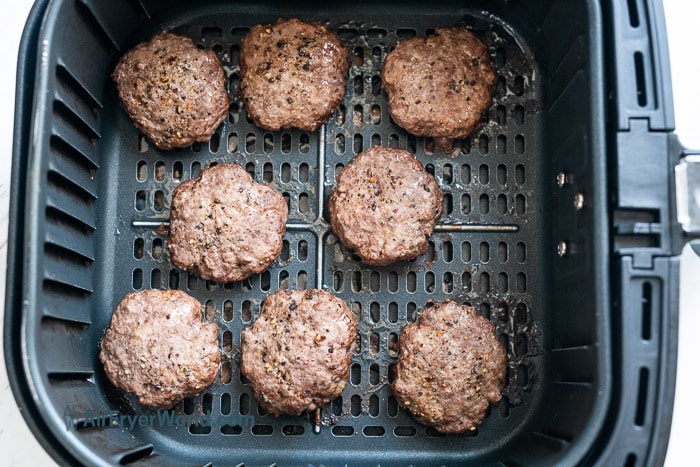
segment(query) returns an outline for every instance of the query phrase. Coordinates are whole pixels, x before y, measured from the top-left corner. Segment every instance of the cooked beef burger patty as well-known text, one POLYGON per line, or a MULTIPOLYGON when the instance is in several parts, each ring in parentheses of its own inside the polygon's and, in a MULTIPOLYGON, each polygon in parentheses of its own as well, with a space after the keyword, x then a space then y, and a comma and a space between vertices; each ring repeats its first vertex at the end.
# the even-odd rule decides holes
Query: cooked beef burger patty
POLYGON ((213 166, 202 171, 198 177, 181 183, 174 191, 170 211, 170 236, 168 246, 172 263, 177 267, 198 275, 203 279, 221 282, 238 281, 265 270, 281 253, 288 210, 286 202, 281 194, 269 187, 255 182, 244 168, 236 164, 227 163, 213 166))
POLYGON ((392 390, 400 406, 408 410, 420 422, 444 433, 460 433, 475 428, 483 419, 489 404, 500 401, 505 376, 506 364, 506 352, 495 336, 495 328, 486 318, 478 316, 476 309, 449 300, 423 309, 418 322, 405 325, 399 339, 399 352, 396 368, 396 376, 392 384, 392 390))
POLYGON ((316 289, 297 291, 282 289, 267 297, 262 305, 260 315, 252 326, 243 331, 241 338, 241 370, 252 386, 256 400, 267 411, 276 415, 283 414, 298 415, 305 411, 311 411, 331 401, 340 395, 347 383, 351 361, 351 348, 356 338, 356 327, 354 319, 345 302, 325 291, 316 289))
POLYGON ((329 210, 332 229, 346 247, 353 249, 367 265, 385 265, 401 260, 412 259, 424 253, 428 247, 428 239, 441 215, 443 194, 435 179, 412 154, 405 150, 382 147, 373 147, 356 156, 337 176, 337 185, 329 198, 329 210))
POLYGON ((387 56, 381 75, 382 86, 388 94, 389 110, 394 121, 400 126, 415 135, 435 138, 436 146, 446 152, 451 150, 454 139, 465 138, 479 129, 482 117, 490 106, 498 75, 490 63, 488 49, 472 32, 463 28, 437 28, 434 35, 424 38, 418 37, 400 41, 387 56))
POLYGON ((150 41, 139 44, 120 59, 112 75, 117 87, 122 105, 134 122, 135 126, 149 138, 161 150, 184 147, 196 141, 204 142, 209 140, 228 113, 229 99, 225 85, 226 79, 221 62, 212 50, 199 50, 190 38, 168 33, 155 35, 150 41))
POLYGON ((307 131, 314 131, 327 119, 344 97, 349 61, 348 52, 336 35, 323 26, 304 22, 297 19, 280 19, 274 24, 261 24, 253 27, 243 40, 240 55, 241 77, 240 92, 248 114, 258 126, 268 130, 295 128, 307 131))
POLYGON ((155 409, 168 409, 185 398, 196 396, 214 382, 218 372, 220 360, 217 323, 202 322, 202 307, 199 301, 179 290, 165 291, 152 289, 127 294, 117 306, 102 340, 99 360, 103 363, 106 374, 112 384, 136 395, 139 404, 155 409))

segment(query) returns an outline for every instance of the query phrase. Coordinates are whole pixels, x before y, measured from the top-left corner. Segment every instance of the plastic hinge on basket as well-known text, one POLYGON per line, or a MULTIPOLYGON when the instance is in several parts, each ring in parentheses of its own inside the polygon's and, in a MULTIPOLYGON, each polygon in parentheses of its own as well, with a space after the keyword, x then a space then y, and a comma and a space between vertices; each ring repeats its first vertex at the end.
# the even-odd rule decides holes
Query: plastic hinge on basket
POLYGON ((615 50, 607 57, 610 68, 610 90, 616 103, 611 114, 616 120, 615 145, 617 152, 617 161, 613 175, 614 210, 612 214, 613 226, 614 251, 621 256, 632 256, 635 268, 652 269, 654 257, 677 255, 683 242, 677 241, 674 195, 671 184, 673 166, 670 155, 674 153, 670 140, 674 122, 669 60, 662 1, 658 0, 629 0, 611 2, 610 10, 612 21, 608 32, 615 50))
POLYGON ((631 255, 636 268, 651 269, 654 257, 679 255, 684 245, 690 242, 694 250, 700 254, 700 214, 700 196, 696 192, 699 178, 696 159, 682 159, 685 155, 693 153, 683 147, 672 132, 675 127, 668 48, 662 0, 621 0, 610 3, 611 21, 608 32, 615 50, 608 57, 610 90, 615 102, 611 115, 616 121, 616 133, 617 163, 613 175, 614 197, 613 226, 614 250, 618 255, 631 255))
POLYGON ((659 256, 669 256, 673 254, 671 237, 672 213, 669 183, 669 132, 650 132, 647 119, 631 119, 629 131, 616 132, 617 154, 614 195, 613 228, 614 250, 620 255, 633 257, 633 265, 638 268, 648 269, 653 267, 653 258, 659 256))

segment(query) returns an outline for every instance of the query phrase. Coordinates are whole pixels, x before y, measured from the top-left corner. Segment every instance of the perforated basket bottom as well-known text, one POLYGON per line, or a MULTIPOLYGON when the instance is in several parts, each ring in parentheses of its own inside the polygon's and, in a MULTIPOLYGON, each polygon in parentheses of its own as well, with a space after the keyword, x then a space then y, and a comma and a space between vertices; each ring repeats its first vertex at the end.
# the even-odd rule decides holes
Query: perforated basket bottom
MULTIPOLYGON (((231 463, 244 458, 275 460, 275 456, 321 459, 354 448, 360 436, 363 448, 379 453, 402 449, 425 453, 468 453, 495 446, 523 425, 530 411, 526 407, 537 390, 537 376, 542 373, 541 338, 536 324, 545 313, 541 284, 546 265, 537 259, 547 210, 540 142, 542 93, 538 63, 508 27, 489 17, 472 14, 461 17, 374 17, 371 24, 312 18, 330 24, 353 54, 345 99, 339 109, 318 132, 265 132, 248 121, 238 96, 239 73, 238 62, 239 45, 249 26, 275 17, 204 17, 173 29, 216 51, 225 67, 233 100, 229 117, 209 143, 167 153, 157 152, 133 127, 114 99, 106 108, 119 112, 117 133, 112 135, 119 149, 117 214, 121 226, 116 239, 114 256, 130 270, 130 276, 119 276, 114 286, 114 305, 127 291, 154 288, 184 290, 205 304, 205 319, 219 323, 223 361, 218 379, 203 395, 176 407, 176 413, 209 415, 209 423, 175 427, 135 427, 134 437, 154 444, 154 454, 165 445, 174 454, 184 445, 183 459, 231 463), (240 332, 253 322, 265 297, 279 288, 300 288, 323 287, 347 301, 359 320, 358 352, 354 354, 349 383, 341 397, 322 409, 322 431, 317 436, 305 417, 272 417, 259 408, 239 370, 240 332), (414 421, 397 403, 390 391, 399 333, 405 324, 414 321, 428 300, 440 301, 446 298, 473 305, 496 325, 499 337, 508 351, 507 385, 502 402, 491 408, 479 429, 462 435, 446 437, 414 421), (209 283, 172 267, 167 254, 167 236, 160 224, 168 219, 170 196, 175 186, 211 164, 225 161, 240 163, 259 182, 269 184, 284 194, 290 213, 283 253, 267 271, 246 281, 228 284, 209 283), (498 88, 485 125, 476 136, 460 142, 452 155, 434 152, 432 140, 409 135, 390 120, 379 77, 384 57, 399 39, 429 33, 433 27, 468 25, 486 42, 499 73, 498 88), (356 154, 376 144, 409 149, 436 177, 445 194, 443 217, 431 239, 429 252, 416 260, 382 268, 367 268, 350 252, 344 249, 329 229, 324 204, 334 184, 335 174, 356 154)), ((112 399, 122 410, 149 413, 141 407, 124 408, 125 399, 112 399)))

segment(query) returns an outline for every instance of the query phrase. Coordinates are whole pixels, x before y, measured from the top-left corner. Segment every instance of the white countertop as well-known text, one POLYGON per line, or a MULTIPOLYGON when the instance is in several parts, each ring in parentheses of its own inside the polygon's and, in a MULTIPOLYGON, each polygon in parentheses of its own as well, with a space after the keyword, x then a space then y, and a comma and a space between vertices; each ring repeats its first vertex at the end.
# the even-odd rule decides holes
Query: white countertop
MULTIPOLYGON (((695 400, 695 392, 700 385, 700 378, 695 356, 700 355, 700 339, 696 335, 700 327, 700 261, 687 247, 682 257, 681 274, 681 304, 677 386, 673 424, 666 465, 674 467, 688 465, 688 459, 696 458, 695 428, 700 418, 700 407, 695 400)), ((664 0, 671 54, 677 132, 686 147, 700 149, 700 85, 700 60, 698 56, 697 28, 700 17, 700 3, 696 0, 664 0)), ((32 3, 30 0, 16 0, 3 3, 3 26, 0 30, 0 63, 5 64, 0 73, 0 166, 7 168, 0 172, 0 285, 5 283, 9 189, 14 103, 15 67, 21 32, 32 3)), ((55 465, 35 439, 24 422, 15 404, 7 380, 3 358, 0 363, 0 445, 3 465, 24 466, 55 465)), ((4 312, 4 286, 0 286, 0 301, 3 305, 0 315, 4 312)))

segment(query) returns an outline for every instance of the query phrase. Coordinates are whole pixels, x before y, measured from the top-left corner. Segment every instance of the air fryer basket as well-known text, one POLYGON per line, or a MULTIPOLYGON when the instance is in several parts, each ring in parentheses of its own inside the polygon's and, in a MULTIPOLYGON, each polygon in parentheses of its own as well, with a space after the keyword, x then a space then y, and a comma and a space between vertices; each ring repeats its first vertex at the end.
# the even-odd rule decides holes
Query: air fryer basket
MULTIPOLYGON (((13 182, 13 218, 7 312, 6 352, 14 390, 31 427, 57 459, 88 464, 214 465, 410 463, 527 465, 600 461, 629 465, 659 457, 646 445, 660 427, 663 452, 669 415, 654 406, 668 384, 660 373, 676 371, 674 364, 660 363, 667 353, 649 351, 641 363, 623 354, 641 338, 654 347, 666 323, 673 339, 674 318, 663 318, 666 308, 675 311, 673 294, 654 299, 672 286, 651 272, 638 278, 629 259, 612 262, 611 247, 637 246, 635 234, 610 237, 607 169, 615 166, 605 108, 603 13, 617 19, 618 10, 603 12, 596 2, 442 2, 350 3, 317 7, 285 3, 57 0, 37 4, 25 34, 20 80, 32 81, 33 92, 18 91, 18 123, 13 182), (323 408, 320 434, 305 417, 271 416, 258 407, 239 369, 241 331, 253 322, 265 297, 279 288, 323 287, 346 300, 358 318, 358 350, 353 356, 349 385, 340 397, 323 408), (108 384, 97 358, 100 338, 117 303, 127 292, 148 288, 182 289, 203 302, 204 319, 219 323, 223 362, 216 382, 202 395, 175 406, 175 414, 189 416, 186 423, 126 425, 119 415, 154 415, 108 384), (415 422, 396 402, 390 391, 398 337, 404 324, 415 320, 426 303, 447 298, 472 305, 493 322, 508 353, 507 383, 501 403, 492 406, 478 431, 447 437, 415 422), (291 209, 282 254, 266 272, 241 282, 218 285, 172 267, 167 252, 168 209, 173 188, 211 164, 223 162, 241 163, 255 179, 282 192, 291 209), (448 155, 435 151, 431 139, 411 136, 391 122, 379 78, 384 57, 399 39, 426 34, 440 26, 467 26, 487 44, 499 74, 497 92, 483 128, 448 155), (338 172, 356 153, 375 145, 407 148, 434 174, 445 194, 443 216, 431 239, 429 252, 416 260, 380 268, 365 267, 330 231, 325 204, 338 172), (248 120, 238 95, 240 42, 250 25, 292 16, 329 25, 353 54, 344 104, 318 132, 263 131, 248 120), (133 45, 163 30, 178 32, 217 52, 227 73, 232 102, 229 116, 209 143, 166 152, 158 151, 137 131, 119 105, 110 74, 118 58, 133 45), (644 312, 635 341, 618 307, 632 288, 644 312), (649 436, 636 443, 633 430, 649 436)), ((644 211, 617 209, 614 225, 644 220, 644 211)), ((677 265, 670 259, 665 274, 673 280, 677 265)))

